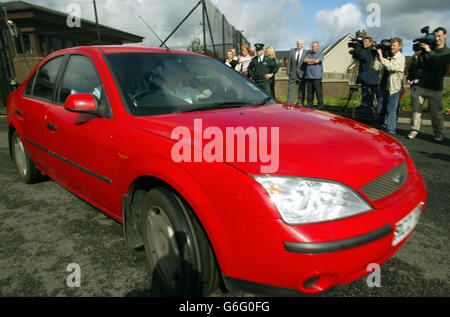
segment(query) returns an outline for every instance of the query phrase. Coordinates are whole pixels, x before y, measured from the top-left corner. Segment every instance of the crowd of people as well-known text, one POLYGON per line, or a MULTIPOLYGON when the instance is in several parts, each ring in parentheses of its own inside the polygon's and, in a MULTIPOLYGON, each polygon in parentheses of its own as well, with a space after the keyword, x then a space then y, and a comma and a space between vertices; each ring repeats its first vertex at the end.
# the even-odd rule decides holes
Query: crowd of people
MULTIPOLYGON (((404 75, 406 59, 402 52, 403 40, 397 37, 391 39, 390 53, 388 57, 384 56, 382 49, 377 49, 377 54, 373 54, 373 39, 366 36, 363 41, 363 46, 354 50, 352 54, 355 59, 359 61, 359 71, 356 83, 362 86, 362 105, 364 113, 363 121, 369 123, 377 122, 378 127, 395 136, 399 109, 399 99, 403 90, 404 75), (374 106, 377 111, 378 118, 374 121, 373 112, 374 106)), ((443 130, 444 126, 442 96, 443 98, 443 82, 450 59, 450 49, 446 46, 447 30, 439 26, 433 32, 436 38, 433 48, 428 43, 420 43, 420 46, 416 47, 412 62, 408 70, 407 82, 410 84, 412 115, 411 121, 412 123, 411 130, 407 137, 412 140, 417 136, 420 130, 422 109, 424 101, 428 100, 435 141, 440 142, 444 140, 443 130)))
POLYGON ((275 75, 279 69, 274 48, 270 46, 264 50, 264 44, 258 43, 252 48, 245 44, 241 46, 241 50, 242 54, 240 56, 236 56, 236 49, 231 49, 226 52, 226 58, 224 61, 225 65, 229 66, 239 72, 244 76, 252 80, 261 88, 272 97, 275 97, 275 75))
MULTIPOLYGON (((371 37, 366 36, 361 46, 351 51, 353 58, 359 62, 359 69, 356 83, 361 86, 362 96, 363 122, 371 124, 377 122, 379 128, 395 136, 399 109, 399 99, 403 90, 403 84, 406 59, 402 52, 403 40, 397 37, 391 39, 391 47, 388 56, 383 56, 383 49, 377 49, 374 55, 374 43, 371 37), (372 117, 375 108, 378 116, 377 121, 372 117)), ((410 67, 407 80, 411 87, 412 125, 408 138, 412 139, 416 137, 420 131, 423 100, 428 99, 434 133, 436 141, 440 142, 444 140, 443 129, 444 125, 442 113, 443 81, 450 59, 450 50, 446 45, 447 32, 445 28, 439 27, 434 32, 436 39, 435 47, 431 48, 427 43, 421 43, 420 48, 415 53, 413 62, 410 67)), ((288 79, 288 89, 287 104, 294 104, 295 95, 298 94, 297 105, 305 105, 305 96, 308 107, 313 107, 314 97, 317 98, 319 110, 324 107, 322 90, 323 62, 324 56, 317 41, 312 42, 311 50, 304 49, 304 39, 297 39, 297 48, 291 49, 287 63, 286 72, 288 79), (307 87, 307 96, 304 95, 307 87)), ((258 43, 251 49, 246 45, 241 46, 242 55, 236 56, 235 48, 228 51, 224 63, 251 80, 269 95, 275 98, 275 75, 279 68, 273 47, 267 47, 264 51, 264 44, 258 43)))
MULTIPOLYGON (((303 49, 304 40, 300 39, 297 42, 297 49, 291 50, 286 72, 289 78, 288 95, 287 103, 293 103, 296 87, 299 86, 298 99, 298 104, 303 106, 305 99, 305 88, 308 87, 307 103, 308 107, 313 107, 314 95, 317 99, 319 104, 319 108, 323 108, 322 80, 323 68, 322 63, 324 58, 323 53, 319 51, 320 46, 317 41, 313 42, 310 50, 303 49)), ((252 80, 267 93, 273 97, 276 97, 275 86, 275 76, 279 68, 274 48, 270 46, 264 49, 264 44, 258 43, 251 49, 246 45, 242 45, 241 48, 242 55, 236 56, 236 49, 231 49, 226 52, 227 57, 224 61, 225 64, 239 72, 244 76, 252 80)))

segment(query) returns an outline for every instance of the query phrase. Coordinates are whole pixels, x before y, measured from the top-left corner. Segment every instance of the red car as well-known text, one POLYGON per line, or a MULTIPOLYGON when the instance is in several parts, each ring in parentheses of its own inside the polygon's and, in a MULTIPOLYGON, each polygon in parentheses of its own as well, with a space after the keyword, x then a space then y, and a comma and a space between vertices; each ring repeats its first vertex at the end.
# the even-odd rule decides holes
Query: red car
POLYGON ((423 180, 405 149, 393 138, 373 128, 329 113, 278 103, 240 74, 209 57, 183 51, 112 46, 70 48, 53 53, 44 59, 8 100, 8 121, 10 152, 21 178, 27 183, 37 182, 45 174, 122 224, 127 242, 133 248, 145 247, 150 271, 166 295, 207 295, 222 282, 230 290, 240 289, 267 294, 319 293, 335 285, 350 283, 368 273, 368 264, 385 262, 403 245, 413 230, 425 205, 427 193, 423 180))

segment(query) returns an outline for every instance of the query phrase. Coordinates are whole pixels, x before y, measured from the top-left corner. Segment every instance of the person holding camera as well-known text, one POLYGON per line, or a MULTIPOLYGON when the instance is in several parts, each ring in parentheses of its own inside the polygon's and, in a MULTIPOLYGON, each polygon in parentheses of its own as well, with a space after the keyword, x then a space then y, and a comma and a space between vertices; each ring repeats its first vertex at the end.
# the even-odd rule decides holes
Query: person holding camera
POLYGON ((392 57, 388 58, 384 58, 382 49, 377 49, 378 54, 373 63, 372 68, 373 69, 382 73, 382 79, 379 86, 378 107, 377 106, 379 123, 381 127, 386 129, 387 133, 395 135, 396 131, 396 127, 398 110, 398 101, 401 93, 405 64, 405 57, 401 52, 402 44, 402 40, 397 37, 392 39, 391 52, 392 57))
POLYGON ((369 123, 373 121, 374 93, 378 84, 378 73, 372 69, 373 60, 372 49, 373 41, 371 37, 365 37, 363 40, 363 45, 357 45, 355 49, 350 51, 350 53, 359 63, 359 70, 356 82, 356 84, 361 84, 362 88, 362 105, 364 113, 363 116, 363 121, 369 123))
POLYGON ((422 53, 422 49, 413 47, 414 51, 413 61, 410 65, 408 69, 407 81, 410 86, 410 90, 412 110, 412 129, 408 136, 409 140, 415 138, 420 130, 422 110, 421 108, 424 100, 421 96, 416 96, 416 92, 418 84, 419 83, 422 71, 422 63, 419 59, 422 53), (418 98, 419 102, 414 104, 414 98, 418 98))
POLYGON ((442 102, 443 92, 443 81, 450 59, 450 49, 446 46, 447 30, 441 26, 434 30, 436 47, 432 50, 429 45, 425 43, 421 43, 421 48, 423 48, 423 52, 420 57, 413 61, 413 65, 421 63, 422 71, 419 82, 412 100, 413 115, 412 122, 412 130, 408 136, 411 140, 416 137, 420 129, 420 120, 418 120, 418 116, 414 116, 414 113, 421 113, 423 100, 427 97, 429 105, 434 135, 434 140, 441 143, 444 139, 443 131, 444 125, 442 112, 443 106, 442 102))

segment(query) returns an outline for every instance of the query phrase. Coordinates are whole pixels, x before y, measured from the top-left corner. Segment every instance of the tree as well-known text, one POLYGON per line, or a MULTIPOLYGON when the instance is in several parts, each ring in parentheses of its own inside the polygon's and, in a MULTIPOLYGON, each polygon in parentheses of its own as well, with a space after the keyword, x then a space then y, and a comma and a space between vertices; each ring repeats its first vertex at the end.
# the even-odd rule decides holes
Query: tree
POLYGON ((188 46, 187 50, 193 52, 203 54, 203 46, 201 42, 201 39, 197 37, 196 37, 190 42, 192 43, 188 46))
POLYGON ((212 50, 206 49, 206 53, 204 50, 204 48, 201 39, 197 37, 195 37, 191 42, 191 43, 187 48, 187 50, 193 52, 210 56, 214 58, 218 58, 217 57, 212 50))

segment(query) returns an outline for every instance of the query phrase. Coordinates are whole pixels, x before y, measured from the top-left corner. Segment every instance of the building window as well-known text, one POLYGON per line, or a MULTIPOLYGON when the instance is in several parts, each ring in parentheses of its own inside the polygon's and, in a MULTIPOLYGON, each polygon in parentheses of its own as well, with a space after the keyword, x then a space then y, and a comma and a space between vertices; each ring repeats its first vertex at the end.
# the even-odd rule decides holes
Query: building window
POLYGON ((51 38, 51 41, 52 51, 56 51, 64 48, 63 44, 63 40, 59 38, 51 38))
POLYGON ((23 45, 24 51, 26 54, 30 54, 32 53, 32 49, 31 45, 30 38, 29 34, 22 34, 23 45))
POLYGON ((65 48, 75 47, 73 46, 75 46, 73 41, 69 40, 65 40, 65 48))
POLYGON ((20 37, 21 36, 16 36, 18 37, 14 37, 14 43, 15 49, 17 54, 23 54, 23 48, 22 43, 20 37))
POLYGON ((45 55, 48 54, 49 50, 48 43, 48 37, 40 35, 38 37, 40 53, 45 55))

